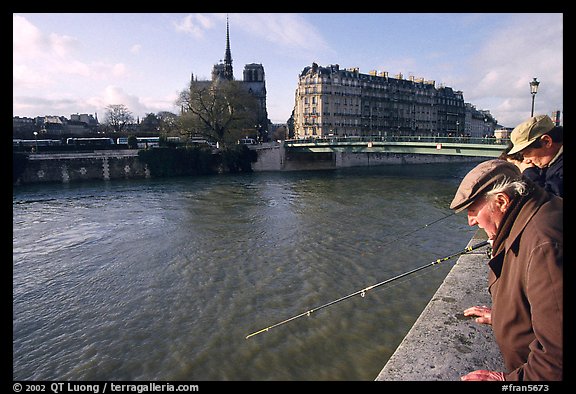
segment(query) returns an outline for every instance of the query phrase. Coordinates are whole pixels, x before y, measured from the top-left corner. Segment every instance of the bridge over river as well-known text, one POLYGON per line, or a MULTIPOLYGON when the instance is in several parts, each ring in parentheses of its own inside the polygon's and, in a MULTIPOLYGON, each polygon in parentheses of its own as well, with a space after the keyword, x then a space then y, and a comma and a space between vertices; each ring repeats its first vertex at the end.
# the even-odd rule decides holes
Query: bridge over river
POLYGON ((480 161, 484 159, 495 158, 501 154, 508 144, 509 139, 458 137, 409 136, 354 136, 352 137, 329 137, 323 138, 287 140, 281 143, 264 144, 250 146, 258 151, 258 162, 253 164, 253 170, 284 170, 323 169, 358 166, 366 166, 390 164, 425 163, 433 163, 463 161, 480 161))
POLYGON ((284 147, 293 152, 343 152, 382 153, 386 152, 394 153, 450 155, 494 158, 499 156, 506 147, 509 139, 458 137, 407 136, 354 136, 352 137, 331 137, 311 139, 302 139, 288 140, 284 142, 284 147))

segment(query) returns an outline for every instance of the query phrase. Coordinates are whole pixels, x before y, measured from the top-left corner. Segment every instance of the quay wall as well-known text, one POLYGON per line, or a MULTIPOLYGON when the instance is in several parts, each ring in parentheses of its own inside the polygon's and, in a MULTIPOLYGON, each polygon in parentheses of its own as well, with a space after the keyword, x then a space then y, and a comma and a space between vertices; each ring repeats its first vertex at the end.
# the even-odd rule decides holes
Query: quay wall
POLYGON ((280 171, 284 169, 285 163, 285 150, 283 145, 278 143, 271 143, 269 144, 263 144, 253 148, 258 154, 258 158, 256 162, 252 164, 252 171, 280 171))
MULTIPOLYGON (((486 254, 486 246, 477 250, 461 255, 411 329, 375 379, 377 381, 459 381, 461 376, 473 371, 481 369, 506 372, 500 352, 494 338, 491 326, 475 322, 473 318, 464 316, 463 311, 470 306, 479 305, 491 306, 491 300, 487 289, 488 277, 488 258, 486 254)), ((483 230, 479 230, 468 244, 469 246, 487 239, 483 230)))
MULTIPOLYGON (((89 180, 103 180, 148 178, 152 176, 146 164, 139 160, 137 150, 98 150, 91 152, 55 153, 42 153, 30 154, 23 173, 18 176, 15 184, 58 182, 64 183, 89 180)), ((256 172, 265 171, 283 171, 322 170, 361 166, 438 163, 461 162, 474 162, 483 159, 478 157, 429 154, 405 154, 385 152, 331 152, 319 153, 291 151, 278 142, 251 146, 258 154, 258 160, 252 164, 252 170, 256 172)))
POLYGON ((405 154, 385 152, 355 153, 356 152, 336 152, 336 158, 335 162, 337 168, 360 166, 396 165, 401 164, 419 164, 440 163, 463 162, 474 162, 480 159, 477 157, 450 155, 428 154, 405 154))
POLYGON ((480 157, 456 155, 429 154, 378 152, 331 152, 319 153, 291 151, 278 143, 268 143, 250 147, 258 152, 258 161, 252 164, 253 171, 279 171, 312 170, 332 169, 361 166, 395 165, 402 164, 418 164, 464 162, 475 162, 486 159, 480 157))
POLYGON ((150 173, 146 165, 138 161, 138 150, 113 150, 108 151, 80 152, 73 153, 30 154, 24 171, 14 183, 21 184, 56 182, 65 183, 90 180, 100 180, 146 178, 150 177, 150 173))

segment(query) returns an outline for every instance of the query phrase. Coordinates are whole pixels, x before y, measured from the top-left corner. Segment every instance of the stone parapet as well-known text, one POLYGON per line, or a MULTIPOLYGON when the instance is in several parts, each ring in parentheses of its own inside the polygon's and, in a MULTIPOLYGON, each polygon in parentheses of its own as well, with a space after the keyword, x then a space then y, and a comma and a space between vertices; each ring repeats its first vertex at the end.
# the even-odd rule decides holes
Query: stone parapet
MULTIPOLYGON (((505 371, 501 354, 493 336, 491 326, 476 323, 473 318, 464 316, 463 311, 470 306, 479 305, 491 305, 491 300, 487 289, 488 277, 488 259, 485 247, 460 256, 454 266, 404 339, 390 358, 375 380, 380 381, 456 381, 469 372, 480 369, 505 371)), ((469 246, 486 239, 485 233, 480 229, 470 242, 469 246)))

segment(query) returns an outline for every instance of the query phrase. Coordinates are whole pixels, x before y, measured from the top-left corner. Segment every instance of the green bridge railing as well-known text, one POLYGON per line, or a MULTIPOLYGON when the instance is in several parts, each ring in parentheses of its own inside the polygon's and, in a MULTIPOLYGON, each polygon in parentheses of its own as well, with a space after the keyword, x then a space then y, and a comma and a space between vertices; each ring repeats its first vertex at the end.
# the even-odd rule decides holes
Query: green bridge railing
POLYGON ((331 136, 330 137, 284 140, 285 148, 293 152, 312 152, 317 153, 338 152, 361 153, 380 153, 421 154, 452 155, 482 157, 497 157, 502 153, 509 143, 509 139, 497 138, 458 137, 436 136, 361 136, 339 137, 331 136))

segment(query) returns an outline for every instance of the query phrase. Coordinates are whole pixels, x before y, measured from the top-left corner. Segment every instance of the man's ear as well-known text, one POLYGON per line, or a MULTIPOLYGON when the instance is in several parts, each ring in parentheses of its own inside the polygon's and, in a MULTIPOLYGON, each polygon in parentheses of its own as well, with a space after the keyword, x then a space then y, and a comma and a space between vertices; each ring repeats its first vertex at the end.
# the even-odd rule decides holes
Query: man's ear
POLYGON ((495 199, 495 203, 498 208, 502 213, 506 212, 508 208, 510 205, 511 200, 509 196, 505 193, 501 192, 496 194, 495 199))
POLYGON ((545 134, 540 137, 541 145, 542 147, 549 148, 552 146, 553 141, 551 136, 547 134, 545 134))

